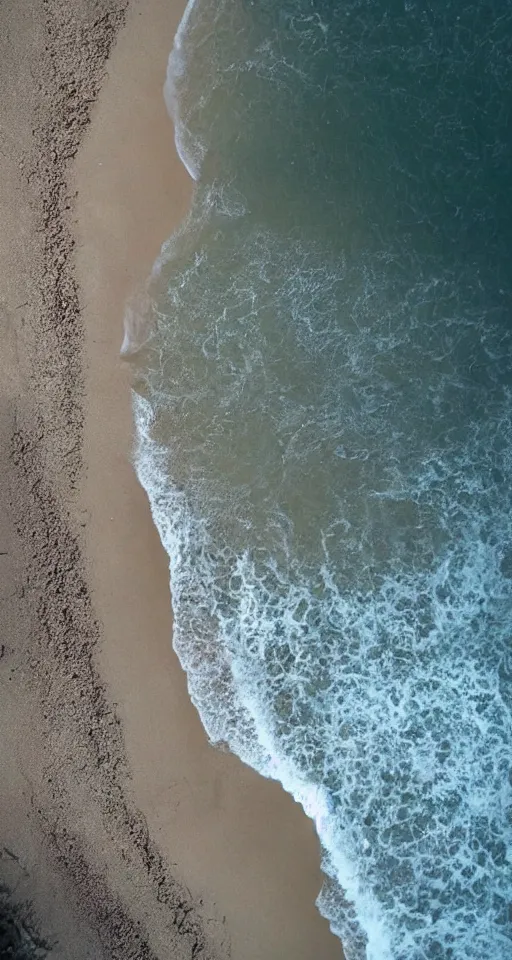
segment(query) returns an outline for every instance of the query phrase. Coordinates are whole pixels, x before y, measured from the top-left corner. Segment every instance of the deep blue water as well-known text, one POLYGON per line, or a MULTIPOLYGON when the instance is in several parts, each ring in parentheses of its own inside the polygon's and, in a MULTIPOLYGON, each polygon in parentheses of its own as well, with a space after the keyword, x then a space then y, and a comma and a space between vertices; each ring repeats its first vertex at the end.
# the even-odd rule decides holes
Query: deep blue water
POLYGON ((505 960, 512 956, 511 704, 512 700, 512 128, 512 8, 511 3, 276 0, 197 0, 188 6, 169 63, 165 97, 175 121, 179 153, 197 184, 188 219, 164 247, 150 280, 148 310, 126 329, 128 340, 151 331, 139 359, 134 407, 138 434, 136 464, 170 560, 177 651, 188 674, 190 692, 212 741, 225 743, 265 775, 278 778, 315 819, 324 852, 326 882, 318 904, 343 942, 347 960, 505 960))

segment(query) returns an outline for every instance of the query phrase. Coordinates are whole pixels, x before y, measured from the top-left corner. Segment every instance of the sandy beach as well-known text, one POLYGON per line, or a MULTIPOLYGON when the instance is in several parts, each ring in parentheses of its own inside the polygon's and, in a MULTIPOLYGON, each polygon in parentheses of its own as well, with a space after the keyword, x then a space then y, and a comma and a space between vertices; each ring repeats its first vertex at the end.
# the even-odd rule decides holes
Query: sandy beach
POLYGON ((2 343, 0 354, 0 492, 0 878, 17 901, 31 901, 41 930, 57 960, 224 958, 239 960, 329 960, 341 957, 341 948, 313 904, 322 883, 317 837, 300 807, 275 783, 263 780, 234 757, 211 747, 188 696, 185 677, 173 652, 168 564, 131 464, 130 367, 119 358, 124 304, 142 285, 161 246, 188 209, 193 185, 175 153, 172 129, 161 94, 167 58, 184 3, 157 0, 28 0, 21 12, 14 0, 4 0, 0 14, 1 101, 0 106, 0 315, 2 343))

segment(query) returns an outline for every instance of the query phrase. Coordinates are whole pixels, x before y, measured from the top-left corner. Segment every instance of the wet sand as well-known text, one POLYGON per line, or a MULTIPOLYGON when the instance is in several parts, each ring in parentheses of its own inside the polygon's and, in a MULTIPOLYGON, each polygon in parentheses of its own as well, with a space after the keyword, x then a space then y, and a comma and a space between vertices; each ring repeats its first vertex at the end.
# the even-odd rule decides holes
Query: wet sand
POLYGON ((131 465, 130 367, 119 359, 124 303, 147 275, 162 243, 183 216, 191 199, 191 181, 177 158, 161 92, 167 57, 183 5, 165 0, 88 0, 28 2, 21 16, 13 0, 2 4, 2 89, 9 91, 0 107, 1 212, 4 229, 0 244, 0 315, 4 348, 0 360, 0 443, 8 453, 1 465, 0 571, 3 575, 0 612, 0 880, 33 902, 45 936, 56 944, 50 955, 61 958, 235 958, 239 960, 330 960, 342 951, 313 904, 321 884, 317 838, 302 810, 280 788, 208 744, 172 647, 168 565, 131 465))

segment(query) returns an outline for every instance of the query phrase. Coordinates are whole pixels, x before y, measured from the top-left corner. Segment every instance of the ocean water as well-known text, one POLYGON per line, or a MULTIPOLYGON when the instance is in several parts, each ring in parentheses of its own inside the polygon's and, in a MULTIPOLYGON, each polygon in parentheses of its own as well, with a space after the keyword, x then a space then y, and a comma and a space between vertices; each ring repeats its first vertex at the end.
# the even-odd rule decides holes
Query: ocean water
POLYGON ((176 648, 207 733, 265 775, 279 779, 314 818, 322 845, 325 883, 317 904, 343 943, 347 960, 505 960, 512 957, 512 268, 512 8, 508 0, 190 0, 170 57, 165 94, 181 158, 197 184, 189 217, 164 246, 147 285, 147 296, 127 312, 125 350, 135 352, 136 467, 170 560, 176 648))

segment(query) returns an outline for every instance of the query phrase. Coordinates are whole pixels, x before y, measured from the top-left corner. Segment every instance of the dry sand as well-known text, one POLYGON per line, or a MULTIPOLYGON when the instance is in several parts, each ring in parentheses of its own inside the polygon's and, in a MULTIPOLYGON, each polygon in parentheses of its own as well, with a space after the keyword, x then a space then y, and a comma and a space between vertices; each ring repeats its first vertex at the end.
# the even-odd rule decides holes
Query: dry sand
POLYGON ((275 784, 261 779, 236 758, 211 748, 188 697, 185 679, 172 649, 167 562, 129 461, 132 432, 128 367, 119 360, 123 306, 128 295, 144 280, 162 242, 185 213, 192 187, 174 152, 173 137, 161 94, 167 56, 182 8, 168 0, 42 0, 3 0, 0 12, 0 223, 0 447, 0 786, 0 880, 33 902, 45 936, 56 943, 51 956, 63 960, 221 958, 240 960, 339 960, 342 950, 313 905, 321 883, 317 837, 301 809, 275 784))

